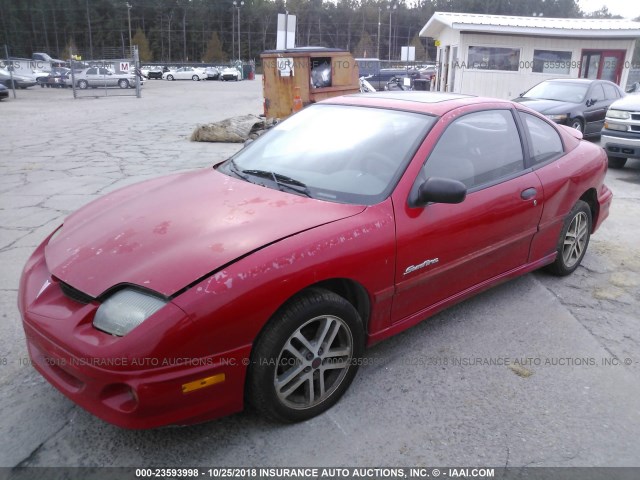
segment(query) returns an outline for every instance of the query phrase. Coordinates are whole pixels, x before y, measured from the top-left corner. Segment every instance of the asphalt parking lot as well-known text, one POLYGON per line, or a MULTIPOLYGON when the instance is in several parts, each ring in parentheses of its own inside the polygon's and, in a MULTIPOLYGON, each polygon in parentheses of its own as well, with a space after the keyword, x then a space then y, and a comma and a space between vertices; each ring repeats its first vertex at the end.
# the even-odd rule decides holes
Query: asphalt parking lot
POLYGON ((435 466, 640 466, 637 443, 640 427, 640 161, 629 161, 625 170, 608 171, 607 182, 615 196, 610 218, 593 238, 582 266, 572 276, 559 279, 538 271, 498 287, 454 307, 367 351, 365 364, 345 397, 325 415, 291 426, 266 422, 250 411, 197 426, 164 428, 150 431, 126 431, 102 422, 71 403, 30 367, 16 303, 17 286, 22 267, 35 246, 72 211, 103 194, 133 182, 171 172, 206 167, 238 150, 239 145, 194 143, 187 139, 196 125, 237 115, 262 112, 261 78, 254 81, 233 82, 147 81, 141 98, 73 98, 70 90, 31 88, 0 104, 0 348, 1 466, 435 466))

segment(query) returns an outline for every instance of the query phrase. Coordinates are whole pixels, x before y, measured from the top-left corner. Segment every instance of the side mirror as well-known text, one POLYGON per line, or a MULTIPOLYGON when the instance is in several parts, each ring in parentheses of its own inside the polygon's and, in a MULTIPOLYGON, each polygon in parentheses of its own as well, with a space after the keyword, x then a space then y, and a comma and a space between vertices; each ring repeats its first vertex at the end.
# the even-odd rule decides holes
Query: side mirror
POLYGON ((439 203, 445 203, 452 204, 461 203, 466 197, 467 189, 465 185, 460 181, 448 178, 433 177, 429 177, 426 181, 419 186, 415 206, 423 206, 430 202, 439 203))
POLYGON ((526 92, 521 92, 519 95, 519 97, 523 97, 524 96, 526 92))
POLYGON ((589 99, 588 101, 587 99, 586 106, 589 107, 595 104, 598 101, 595 99, 589 99))

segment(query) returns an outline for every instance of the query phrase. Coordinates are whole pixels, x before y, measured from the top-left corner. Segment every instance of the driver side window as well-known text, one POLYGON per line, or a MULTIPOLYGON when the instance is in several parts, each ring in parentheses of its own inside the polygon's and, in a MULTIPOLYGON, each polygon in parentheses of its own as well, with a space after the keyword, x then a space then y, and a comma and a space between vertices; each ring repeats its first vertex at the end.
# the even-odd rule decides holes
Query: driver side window
POLYGON ((524 159, 519 134, 510 110, 490 110, 467 114, 457 119, 449 125, 424 165, 422 173, 425 177, 438 177, 449 178, 461 181, 469 189, 495 183, 501 178, 509 176, 524 169, 524 159))

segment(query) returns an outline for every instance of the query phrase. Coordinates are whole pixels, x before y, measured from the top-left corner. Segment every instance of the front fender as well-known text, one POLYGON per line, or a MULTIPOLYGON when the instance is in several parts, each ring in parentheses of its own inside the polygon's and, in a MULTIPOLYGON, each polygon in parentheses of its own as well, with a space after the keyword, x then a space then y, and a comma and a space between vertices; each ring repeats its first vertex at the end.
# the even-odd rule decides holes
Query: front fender
POLYGON ((322 281, 339 278, 350 279, 362 285, 367 292, 371 306, 369 329, 385 328, 389 319, 395 267, 395 223, 391 199, 366 209, 362 213, 291 236, 243 258, 208 277, 174 299, 173 303, 186 312, 191 321, 192 340, 181 348, 194 357, 232 350, 240 346, 252 343, 265 324, 284 303, 301 290, 322 281))

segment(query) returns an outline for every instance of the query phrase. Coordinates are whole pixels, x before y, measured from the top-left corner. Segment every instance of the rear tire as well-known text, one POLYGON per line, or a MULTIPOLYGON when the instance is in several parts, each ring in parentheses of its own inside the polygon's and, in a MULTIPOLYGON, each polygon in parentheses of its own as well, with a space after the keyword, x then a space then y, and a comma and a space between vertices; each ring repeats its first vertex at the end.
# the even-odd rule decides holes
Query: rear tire
POLYGON ((192 78, 193 81, 199 81, 200 79, 198 75, 193 75, 192 78))
POLYGON ((255 342, 247 375, 246 400, 267 418, 285 422, 303 421, 323 413, 336 403, 346 391, 356 374, 364 349, 364 330, 358 313, 348 301, 335 293, 322 289, 311 289, 296 296, 283 306, 269 322, 255 342))
POLYGON ((88 88, 88 82, 85 80, 79 80, 77 83, 78 88, 83 90, 88 88))
POLYGON ((167 77, 166 77, 168 81, 173 81, 174 79, 175 78, 171 75, 167 75, 167 77))
POLYGON ((551 273, 558 276, 566 276, 574 272, 580 264, 586 252, 589 243, 592 226, 592 216, 590 207, 586 202, 579 200, 574 206, 569 214, 566 218, 557 245, 557 256, 554 262, 546 268, 551 273))
POLYGON ((622 169, 625 165, 627 161, 627 158, 615 157, 609 156, 608 159, 608 164, 609 168, 614 169, 622 169))
POLYGON ((129 81, 125 79, 122 79, 118 81, 118 85, 121 89, 125 89, 129 87, 129 81))

